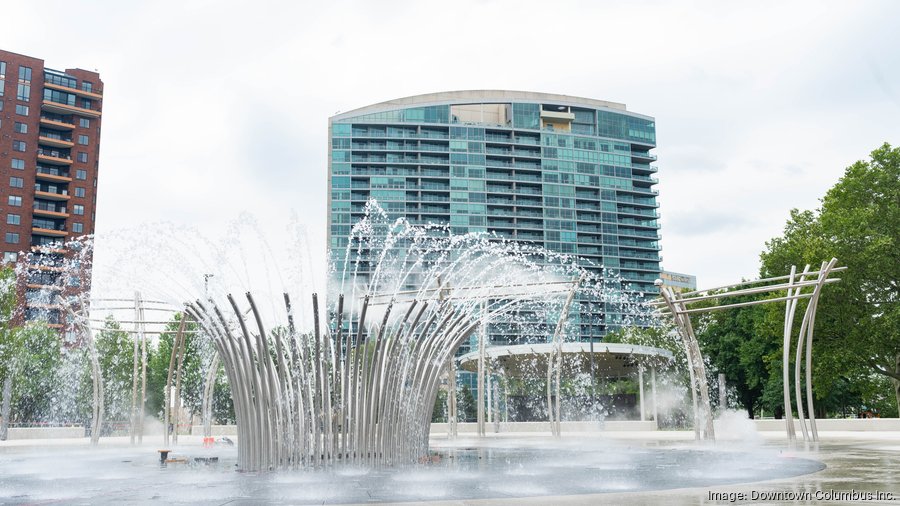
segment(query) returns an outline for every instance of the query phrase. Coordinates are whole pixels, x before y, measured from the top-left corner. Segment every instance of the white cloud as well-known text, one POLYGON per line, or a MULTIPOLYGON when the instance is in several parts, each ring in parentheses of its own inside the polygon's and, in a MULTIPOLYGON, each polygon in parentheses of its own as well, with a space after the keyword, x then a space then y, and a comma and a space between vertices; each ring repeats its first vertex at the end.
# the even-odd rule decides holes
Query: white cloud
POLYGON ((623 3, 563 1, 351 2, 230 2, 206 0, 134 3, 109 0, 73 5, 68 2, 18 2, 7 7, 0 48, 43 58, 53 68, 80 66, 99 70, 106 84, 98 218, 98 232, 163 220, 193 225, 214 235, 242 210, 252 210, 276 246, 293 210, 308 229, 316 266, 324 264, 326 119, 336 112, 402 96, 451 89, 506 88, 565 93, 628 103, 629 109, 657 117, 660 190, 665 267, 698 275, 701 285, 720 284, 755 274, 763 242, 780 231, 791 207, 812 208, 848 165, 885 141, 899 143, 900 42, 893 22, 900 16, 900 3, 890 1, 725 3, 708 0, 686 3, 648 1, 623 3), (716 219, 696 219, 705 212, 716 219))

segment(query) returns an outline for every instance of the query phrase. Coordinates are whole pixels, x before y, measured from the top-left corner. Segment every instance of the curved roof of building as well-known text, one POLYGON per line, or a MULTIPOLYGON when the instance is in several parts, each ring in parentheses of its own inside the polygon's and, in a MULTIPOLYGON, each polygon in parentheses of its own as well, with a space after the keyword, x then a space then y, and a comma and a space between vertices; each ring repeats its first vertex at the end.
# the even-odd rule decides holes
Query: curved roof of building
MULTIPOLYGON (((566 342, 561 344, 560 348, 564 361, 564 367, 569 373, 590 371, 590 359, 592 350, 596 369, 599 374, 612 375, 623 375, 637 370, 638 363, 664 367, 674 363, 674 354, 668 350, 654 347, 619 343, 611 343, 601 342, 592 344, 585 342, 566 342)), ((485 357, 509 372, 526 371, 535 372, 546 371, 547 357, 556 350, 556 344, 550 343, 491 346, 485 348, 485 357)), ((461 369, 471 371, 477 370, 478 351, 472 351, 458 358, 461 369)))
POLYGON ((588 98, 559 94, 510 90, 460 90, 431 93, 395 99, 374 104, 335 115, 330 119, 337 120, 399 108, 451 104, 499 103, 518 102, 535 102, 613 110, 641 117, 648 117, 627 111, 625 104, 588 98))

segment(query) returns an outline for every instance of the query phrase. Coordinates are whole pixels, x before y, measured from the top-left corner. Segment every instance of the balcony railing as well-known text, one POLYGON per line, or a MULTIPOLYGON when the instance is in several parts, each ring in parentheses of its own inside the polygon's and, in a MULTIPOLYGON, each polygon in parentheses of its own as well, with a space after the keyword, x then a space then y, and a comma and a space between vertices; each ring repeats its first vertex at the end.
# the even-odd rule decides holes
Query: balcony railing
POLYGON ((37 153, 39 155, 68 160, 72 160, 71 155, 68 153, 56 150, 51 150, 40 148, 38 148, 37 153))
POLYGON ((33 206, 33 210, 40 211, 44 211, 58 213, 66 213, 66 206, 62 205, 56 205, 47 203, 39 202, 34 202, 33 206))

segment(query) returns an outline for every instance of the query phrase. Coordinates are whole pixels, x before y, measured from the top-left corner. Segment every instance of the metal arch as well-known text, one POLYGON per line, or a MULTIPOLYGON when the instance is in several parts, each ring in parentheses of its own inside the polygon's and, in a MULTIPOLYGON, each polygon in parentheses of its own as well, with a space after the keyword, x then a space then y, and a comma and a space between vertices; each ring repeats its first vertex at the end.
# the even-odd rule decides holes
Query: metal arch
POLYGON ((674 320, 687 357, 690 376, 694 422, 695 439, 715 440, 715 435, 712 410, 710 406, 705 364, 687 312, 686 303, 673 290, 658 283, 662 297, 674 316, 674 320), (699 393, 700 400, 696 399, 699 393))
MULTIPOLYGON (((437 305, 416 301, 394 322, 387 311, 377 327, 363 340, 365 319, 361 313, 355 342, 347 336, 350 347, 344 349, 334 344, 344 334, 319 331, 308 335, 298 334, 293 327, 289 298, 285 298, 289 322, 287 336, 265 329, 252 297, 247 295, 258 332, 251 332, 234 298, 228 298, 232 311, 230 324, 214 304, 197 302, 188 306, 188 311, 213 338, 233 391, 239 430, 239 464, 242 470, 261 471, 279 468, 316 467, 342 460, 367 464, 415 462, 427 452, 429 421, 444 365, 476 327, 477 321, 449 303, 437 305), (238 336, 231 333, 231 327, 239 330, 238 336)), ((364 313, 369 303, 365 301, 362 308, 364 313)))
POLYGON ((800 427, 805 441, 818 441, 812 390, 812 347, 816 312, 823 287, 828 284, 839 282, 840 278, 828 278, 831 273, 842 271, 847 267, 836 267, 837 259, 833 258, 828 262, 822 262, 818 271, 809 271, 809 265, 797 276, 796 266, 792 266, 790 274, 750 281, 703 290, 698 290, 677 294, 670 288, 663 287, 661 280, 657 280, 662 300, 649 304, 657 308, 657 315, 671 315, 686 349, 695 408, 695 434, 698 430, 698 409, 707 413, 706 422, 708 434, 712 434, 712 417, 707 394, 704 399, 703 390, 708 388, 705 381, 696 381, 705 377, 705 369, 689 318, 690 314, 785 301, 785 314, 783 332, 783 396, 786 432, 790 441, 796 438, 790 397, 789 376, 790 360, 789 355, 794 317, 799 300, 809 299, 800 328, 796 350, 794 377, 796 404, 800 427), (701 301, 743 295, 772 293, 786 290, 786 296, 713 306, 688 309, 688 305, 701 301), (810 427, 807 431, 806 418, 802 403, 801 370, 805 344, 805 376, 807 404, 810 427), (701 407, 697 406, 695 386, 699 386, 701 397, 701 407), (711 292, 733 288, 737 290, 720 293, 711 292), (806 287, 812 290, 804 293, 806 287))

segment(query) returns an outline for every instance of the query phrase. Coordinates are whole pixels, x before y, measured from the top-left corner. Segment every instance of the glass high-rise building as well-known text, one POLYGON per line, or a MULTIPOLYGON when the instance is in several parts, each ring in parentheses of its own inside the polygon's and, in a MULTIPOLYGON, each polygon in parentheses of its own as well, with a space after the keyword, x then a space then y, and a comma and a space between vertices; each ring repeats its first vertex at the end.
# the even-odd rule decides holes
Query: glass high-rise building
MULTIPOLYGON (((475 90, 435 93, 387 101, 333 116, 329 120, 329 195, 328 246, 339 271, 352 226, 362 215, 367 200, 374 199, 392 216, 404 216, 416 224, 433 223, 448 224, 454 233, 491 232, 502 238, 535 243, 550 250, 582 257, 585 265, 602 266, 624 278, 628 291, 655 297, 654 281, 660 273, 658 209, 653 149, 656 144, 654 118, 628 111, 624 104, 563 95, 501 90, 475 90)), ((580 302, 581 339, 600 338, 621 324, 624 316, 615 307, 580 302)), ((514 336, 507 336, 509 342, 517 342, 514 336)), ((491 341, 500 344, 492 332, 491 341)))

